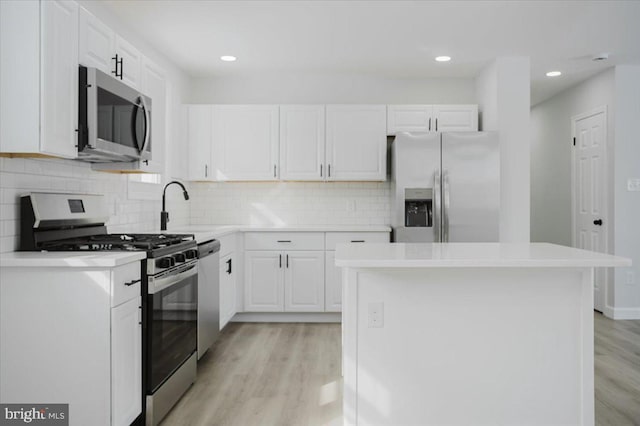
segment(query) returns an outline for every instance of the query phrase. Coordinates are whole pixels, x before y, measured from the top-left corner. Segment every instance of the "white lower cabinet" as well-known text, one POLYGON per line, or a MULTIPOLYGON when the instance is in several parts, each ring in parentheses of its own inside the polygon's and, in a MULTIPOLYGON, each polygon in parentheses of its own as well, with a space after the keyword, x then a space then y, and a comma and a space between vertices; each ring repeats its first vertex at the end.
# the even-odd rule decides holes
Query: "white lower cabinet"
POLYGON ((132 423, 141 412, 141 405, 142 373, 141 368, 142 352, 141 329, 141 298, 137 297, 111 309, 111 396, 112 400, 111 409, 112 425, 127 425, 132 423))
POLYGON ((375 231, 371 232, 340 232, 298 231, 267 232, 253 231, 244 233, 244 272, 244 312, 341 312, 342 300, 341 268, 335 267, 335 249, 337 244, 350 243, 380 243, 389 242, 390 232, 375 231))
POLYGON ((324 251, 292 251, 283 253, 285 257, 284 266, 284 289, 285 293, 284 308, 285 312, 323 312, 325 303, 324 298, 324 251))
POLYGON ((324 310, 324 251, 245 251, 245 311, 250 312, 320 312, 324 310))
POLYGON ((220 258, 220 329, 222 330, 235 314, 236 312, 236 272, 237 262, 234 262, 235 253, 230 253, 220 258))
POLYGON ((69 403, 71 411, 69 426, 113 426, 130 425, 142 412, 142 361, 141 266, 139 260, 115 267, 92 266, 82 267, 3 266, 0 270, 0 344, 3 360, 0 364, 0 393, 4 402, 36 401, 69 403), (38 374, 25 374, 35 369, 38 374))
POLYGON ((284 309, 284 288, 282 262, 282 253, 275 251, 245 251, 245 311, 250 312, 282 312, 284 309))
POLYGON ((325 256, 325 311, 330 312, 341 312, 342 300, 341 269, 335 265, 335 251, 326 251, 325 256))

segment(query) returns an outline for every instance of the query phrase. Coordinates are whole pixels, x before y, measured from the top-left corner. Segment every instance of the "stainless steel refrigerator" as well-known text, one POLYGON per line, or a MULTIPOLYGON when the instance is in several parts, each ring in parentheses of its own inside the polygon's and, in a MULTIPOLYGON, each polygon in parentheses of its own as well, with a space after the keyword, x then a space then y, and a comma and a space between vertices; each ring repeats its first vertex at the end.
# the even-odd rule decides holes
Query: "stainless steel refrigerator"
POLYGON ((430 132, 426 133, 399 133, 392 144, 392 217, 393 237, 395 242, 494 242, 499 240, 500 176, 500 153, 497 132, 430 132))

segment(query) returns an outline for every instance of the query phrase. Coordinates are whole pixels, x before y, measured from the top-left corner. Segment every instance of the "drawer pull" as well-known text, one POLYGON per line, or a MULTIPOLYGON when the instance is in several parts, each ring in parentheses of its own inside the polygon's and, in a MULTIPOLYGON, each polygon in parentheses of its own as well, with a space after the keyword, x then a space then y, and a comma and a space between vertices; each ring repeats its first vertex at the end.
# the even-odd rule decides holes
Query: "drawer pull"
POLYGON ((365 240, 351 240, 351 243, 365 243, 365 240))
POLYGON ((141 281, 140 279, 136 279, 138 280, 133 280, 129 282, 125 282, 124 285, 126 286, 130 286, 135 284, 141 281))
POLYGON ((278 243, 291 243, 291 240, 277 240, 278 243))

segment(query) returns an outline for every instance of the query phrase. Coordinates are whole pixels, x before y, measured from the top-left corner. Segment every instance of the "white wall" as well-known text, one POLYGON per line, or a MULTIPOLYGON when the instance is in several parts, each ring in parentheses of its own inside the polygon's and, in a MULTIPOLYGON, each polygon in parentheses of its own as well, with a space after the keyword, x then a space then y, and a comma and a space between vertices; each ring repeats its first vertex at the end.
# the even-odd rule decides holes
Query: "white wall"
POLYGON ((608 232, 608 252, 633 259, 634 266, 627 268, 617 268, 609 273, 604 312, 607 316, 622 319, 640 319, 640 227, 637 222, 640 212, 640 192, 628 192, 627 179, 640 177, 640 145, 637 133, 637 124, 640 120, 640 66, 619 66, 607 70, 576 86, 567 90, 532 108, 531 187, 531 237, 533 241, 547 241, 571 246, 572 215, 571 210, 571 117, 603 106, 607 108, 608 147, 607 154, 608 198, 607 202, 608 232))
POLYGON ((243 103, 274 104, 316 103, 320 104, 341 103, 379 103, 384 104, 401 103, 475 103, 475 89, 473 79, 411 79, 383 78, 362 74, 269 73, 255 75, 242 75, 213 78, 194 79, 189 96, 189 103, 206 103, 239 104, 243 103))
POLYGON ((615 157, 614 182, 615 212, 615 254, 632 258, 633 266, 628 268, 617 268, 615 272, 615 317, 640 319, 640 192, 631 192, 627 190, 627 179, 632 178, 640 178, 640 136, 638 132, 638 123, 640 123, 640 66, 618 66, 615 70, 615 107, 616 114, 614 123, 615 133, 615 157))
POLYGON ((189 190, 192 195, 191 224, 244 224, 276 226, 325 224, 338 225, 381 225, 390 223, 390 191, 388 182, 334 182, 330 183, 276 182, 264 182, 260 183, 190 183, 189 190))
MULTIPOLYGON (((572 130, 571 118, 579 114, 586 113, 602 106, 607 107, 609 148, 608 163, 610 171, 613 163, 614 119, 613 99, 614 81, 614 70, 612 68, 531 108, 531 240, 538 242, 549 242, 568 246, 572 246, 571 177, 572 147, 572 130)), ((613 203, 609 202, 607 216, 613 219, 613 203)), ((609 232, 609 241, 613 242, 613 233, 609 232)), ((608 187, 610 194, 612 186, 608 187)))
POLYGON ((530 177, 529 173, 530 163, 529 145, 530 109, 530 62, 528 57, 500 57, 486 66, 476 79, 477 100, 482 119, 481 129, 487 131, 497 131, 499 135, 501 155, 501 195, 500 218, 500 240, 504 242, 528 242, 530 231, 530 214, 529 210, 530 196, 530 177))

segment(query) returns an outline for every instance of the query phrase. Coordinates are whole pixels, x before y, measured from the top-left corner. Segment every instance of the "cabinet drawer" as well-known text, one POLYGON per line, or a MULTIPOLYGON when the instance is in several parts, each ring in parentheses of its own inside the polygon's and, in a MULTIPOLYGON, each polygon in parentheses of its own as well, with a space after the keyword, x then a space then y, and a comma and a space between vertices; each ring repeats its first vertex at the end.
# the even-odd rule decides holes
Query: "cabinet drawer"
POLYGON ((114 269, 111 275, 111 293, 112 307, 116 306, 133 298, 141 296, 141 269, 140 262, 133 262, 114 269))
POLYGON ((320 232, 247 232, 245 235, 245 250, 324 250, 324 233, 320 232))
POLYGON ((335 250, 336 244, 345 243, 382 243, 389 242, 390 236, 389 232, 327 232, 325 244, 326 246, 326 250, 335 250))
POLYGON ((228 234, 217 238, 220 242, 221 246, 220 251, 220 257, 224 256, 235 251, 236 249, 236 241, 237 233, 228 234))

